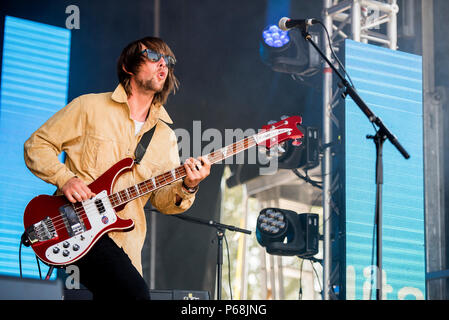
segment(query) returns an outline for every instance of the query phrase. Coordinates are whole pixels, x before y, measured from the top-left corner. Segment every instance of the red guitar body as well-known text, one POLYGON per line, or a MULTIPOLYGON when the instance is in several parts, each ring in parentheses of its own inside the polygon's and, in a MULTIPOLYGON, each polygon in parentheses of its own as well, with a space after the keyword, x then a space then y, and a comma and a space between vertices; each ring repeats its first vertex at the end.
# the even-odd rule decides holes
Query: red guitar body
POLYGON ((53 265, 65 265, 70 264, 84 256, 101 236, 107 232, 114 230, 128 230, 134 228, 134 223, 131 219, 123 220, 115 214, 124 208, 125 204, 113 208, 109 199, 115 180, 123 173, 131 169, 134 163, 132 158, 125 158, 113 166, 88 186, 97 196, 89 200, 73 204, 68 201, 65 196, 57 196, 41 195, 33 198, 27 206, 24 213, 24 226, 32 247, 36 254, 43 262, 53 265))

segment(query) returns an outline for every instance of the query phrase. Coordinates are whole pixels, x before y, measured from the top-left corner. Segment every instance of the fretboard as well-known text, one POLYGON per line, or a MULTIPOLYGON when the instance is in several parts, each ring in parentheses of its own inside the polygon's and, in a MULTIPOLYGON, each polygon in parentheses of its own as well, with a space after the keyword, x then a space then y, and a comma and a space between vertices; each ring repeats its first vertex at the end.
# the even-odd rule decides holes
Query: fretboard
MULTIPOLYGON (((130 187, 110 195, 109 198, 111 203, 114 208, 129 202, 174 182, 183 178, 187 175, 184 166, 180 166, 174 169, 130 187)), ((244 139, 222 148, 204 156, 213 164, 214 164, 254 146, 258 143, 256 141, 258 136, 257 134, 244 139)))

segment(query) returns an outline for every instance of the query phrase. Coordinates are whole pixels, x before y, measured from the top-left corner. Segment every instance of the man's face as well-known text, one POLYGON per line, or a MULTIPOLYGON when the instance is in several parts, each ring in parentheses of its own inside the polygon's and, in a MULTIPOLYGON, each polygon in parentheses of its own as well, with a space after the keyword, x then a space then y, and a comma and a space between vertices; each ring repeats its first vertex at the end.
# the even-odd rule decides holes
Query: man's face
MULTIPOLYGON (((164 86, 166 79, 168 75, 168 68, 164 59, 162 57, 157 61, 152 61, 147 58, 145 58, 143 63, 140 67, 138 71, 135 75, 135 80, 137 85, 140 90, 151 91, 155 93, 161 92, 164 86)), ((145 46, 142 50, 146 49, 145 46)), ((145 56, 146 57, 146 53, 143 53, 145 56)))

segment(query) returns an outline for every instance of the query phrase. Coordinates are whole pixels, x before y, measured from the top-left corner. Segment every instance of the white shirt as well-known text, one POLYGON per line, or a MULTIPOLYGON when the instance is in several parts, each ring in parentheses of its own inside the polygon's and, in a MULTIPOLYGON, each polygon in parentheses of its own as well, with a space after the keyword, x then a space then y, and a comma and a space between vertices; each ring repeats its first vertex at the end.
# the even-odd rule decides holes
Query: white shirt
POLYGON ((144 123, 144 122, 137 121, 133 119, 133 120, 135 124, 135 135, 137 135, 141 129, 144 123))

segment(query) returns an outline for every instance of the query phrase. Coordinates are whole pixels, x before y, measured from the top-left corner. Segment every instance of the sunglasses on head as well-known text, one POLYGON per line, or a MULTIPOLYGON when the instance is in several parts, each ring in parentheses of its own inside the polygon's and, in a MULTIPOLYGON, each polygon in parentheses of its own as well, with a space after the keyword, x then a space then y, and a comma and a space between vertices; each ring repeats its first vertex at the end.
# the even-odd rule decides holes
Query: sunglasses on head
POLYGON ((157 62, 162 58, 164 59, 165 63, 168 68, 172 68, 174 67, 176 63, 176 59, 174 57, 167 55, 162 54, 149 50, 151 49, 146 49, 141 52, 143 54, 145 53, 148 59, 153 62, 157 62))

